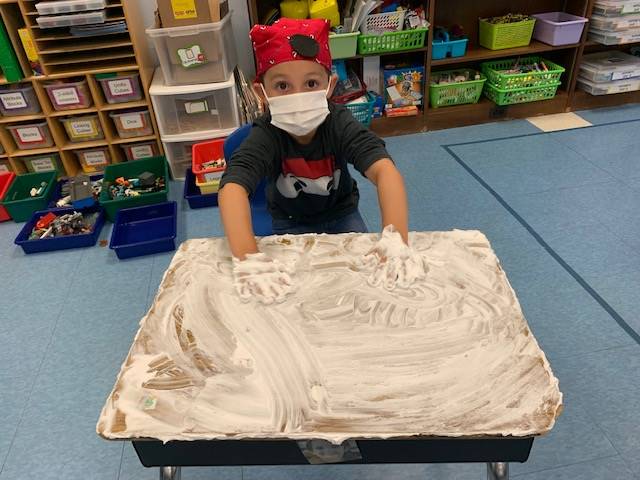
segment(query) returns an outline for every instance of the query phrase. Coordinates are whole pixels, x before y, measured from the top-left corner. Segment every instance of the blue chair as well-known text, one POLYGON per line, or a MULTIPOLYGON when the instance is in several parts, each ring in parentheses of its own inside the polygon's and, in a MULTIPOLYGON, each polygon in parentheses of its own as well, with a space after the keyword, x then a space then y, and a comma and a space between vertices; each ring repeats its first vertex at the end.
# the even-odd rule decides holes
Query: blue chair
MULTIPOLYGON (((266 191, 266 181, 264 178, 259 184, 250 200, 251 214, 254 233, 258 236, 267 236, 273 234, 272 225, 272 218, 267 208, 266 191)), ((230 159, 233 153, 247 137, 252 127, 251 124, 245 124, 234 131, 225 141, 223 147, 224 155, 226 159, 230 159)))

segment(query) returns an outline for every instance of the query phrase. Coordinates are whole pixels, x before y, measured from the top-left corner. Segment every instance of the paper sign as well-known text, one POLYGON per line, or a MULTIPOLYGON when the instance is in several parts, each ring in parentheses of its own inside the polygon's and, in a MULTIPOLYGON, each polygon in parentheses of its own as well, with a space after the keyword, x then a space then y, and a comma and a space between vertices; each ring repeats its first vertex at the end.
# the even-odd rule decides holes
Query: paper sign
POLYGON ((150 157, 154 156, 153 155, 153 149, 151 145, 142 145, 138 146, 134 146, 130 148, 131 156, 133 160, 150 157))
POLYGON ((124 130, 128 130, 139 129, 144 128, 144 122, 143 115, 139 113, 129 114, 120 116, 120 122, 124 130))
POLYGON ((640 3, 635 3, 633 4, 629 3, 627 4, 623 4, 623 7, 621 12, 622 14, 631 13, 636 13, 640 12, 640 3))
POLYGON ((119 96, 132 95, 134 90, 133 89, 133 84, 131 79, 121 79, 117 80, 111 80, 107 82, 108 88, 111 95, 116 97, 119 96))
POLYGON ((53 90, 53 94, 55 101, 58 105, 68 105, 79 104, 80 100, 76 88, 73 87, 69 88, 61 88, 53 90))
POLYGON ((3 108, 7 110, 27 108, 28 106, 25 98, 21 92, 10 93, 0 94, 0 101, 2 102, 3 108))
POLYGON ((89 120, 80 120, 76 121, 69 122, 70 131, 71 130, 74 136, 96 136, 97 132, 93 121, 89 120))
POLYGON ((224 170, 220 170, 222 171, 216 172, 205 173, 204 176, 206 182, 210 182, 215 180, 219 180, 222 176, 224 172, 224 170))
POLYGON ((184 106, 186 114, 193 114, 205 112, 208 108, 207 100, 200 100, 202 101, 185 102, 184 106))
POLYGON ((102 165, 107 164, 107 159, 105 153, 102 151, 95 151, 93 152, 88 152, 84 153, 83 157, 86 164, 91 166, 102 165))
POLYGON ((32 168, 35 172, 45 172, 55 170, 54 164, 50 158, 43 158, 41 159, 36 159, 30 161, 32 168))
POLYGON ((173 13, 175 19, 184 19, 197 18, 197 12, 194 0, 171 0, 171 4, 173 13))
POLYGON ((16 133, 18 137, 22 143, 33 143, 45 141, 41 131, 38 127, 24 127, 16 129, 16 133))
POLYGON ((177 52, 179 58, 182 66, 186 68, 196 67, 205 63, 206 63, 205 56, 202 49, 199 45, 194 45, 187 47, 178 49, 177 52))

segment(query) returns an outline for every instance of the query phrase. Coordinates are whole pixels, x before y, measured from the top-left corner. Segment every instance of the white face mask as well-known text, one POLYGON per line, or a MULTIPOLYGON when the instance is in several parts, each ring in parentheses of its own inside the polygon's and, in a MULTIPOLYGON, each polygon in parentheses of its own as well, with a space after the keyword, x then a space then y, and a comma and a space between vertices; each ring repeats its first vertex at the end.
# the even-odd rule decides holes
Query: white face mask
POLYGON ((267 96, 263 86, 260 84, 264 94, 267 99, 271 116, 271 123, 275 126, 295 136, 303 136, 308 134, 323 123, 323 122, 330 113, 328 107, 327 96, 331 83, 329 82, 327 89, 323 91, 306 92, 272 97, 267 96))

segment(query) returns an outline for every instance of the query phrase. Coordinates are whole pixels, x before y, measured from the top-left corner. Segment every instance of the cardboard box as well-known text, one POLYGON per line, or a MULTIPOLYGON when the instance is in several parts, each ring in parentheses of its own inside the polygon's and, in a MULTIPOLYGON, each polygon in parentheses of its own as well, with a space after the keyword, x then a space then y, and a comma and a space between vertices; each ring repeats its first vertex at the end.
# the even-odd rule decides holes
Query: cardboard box
POLYGON ((183 26, 207 23, 218 22, 228 13, 229 9, 228 0, 157 0, 158 10, 162 27, 170 27, 183 26))
POLYGON ((417 67, 397 68, 385 68, 383 73, 384 77, 385 94, 386 108, 402 107, 409 106, 419 106, 423 104, 424 70, 424 66, 415 66, 417 67))

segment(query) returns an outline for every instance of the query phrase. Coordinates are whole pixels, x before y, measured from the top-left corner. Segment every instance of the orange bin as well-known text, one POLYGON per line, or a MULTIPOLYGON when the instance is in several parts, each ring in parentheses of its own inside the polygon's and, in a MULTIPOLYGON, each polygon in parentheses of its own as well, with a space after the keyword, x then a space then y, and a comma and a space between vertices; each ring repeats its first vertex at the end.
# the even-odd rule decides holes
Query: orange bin
POLYGON ((196 177, 196 181, 200 183, 205 183, 219 180, 224 172, 225 167, 215 168, 203 168, 202 164, 213 160, 224 159, 224 150, 223 152, 224 139, 216 139, 214 140, 198 143, 192 145, 192 171, 196 177))

